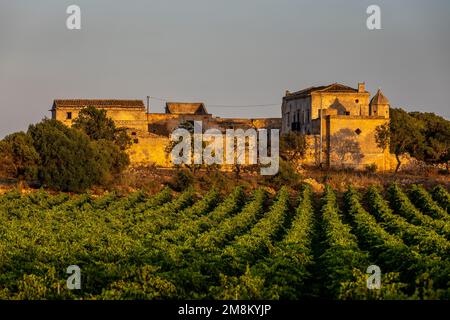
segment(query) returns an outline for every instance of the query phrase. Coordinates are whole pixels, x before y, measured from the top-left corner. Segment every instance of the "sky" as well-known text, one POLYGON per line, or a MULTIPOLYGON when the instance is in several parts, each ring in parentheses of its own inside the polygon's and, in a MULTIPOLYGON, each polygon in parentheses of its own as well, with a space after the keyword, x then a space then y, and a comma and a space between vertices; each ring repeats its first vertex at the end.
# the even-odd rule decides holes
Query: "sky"
POLYGON ((205 102, 210 113, 223 117, 281 117, 281 99, 286 90, 295 91, 311 86, 338 82, 354 87, 363 80, 372 95, 381 87, 393 107, 401 107, 409 111, 433 112, 450 119, 450 0, 369 0, 128 0, 0 0, 0 139, 9 133, 27 129, 28 125, 50 116, 52 101, 59 98, 140 99, 146 101, 146 96, 157 97, 150 102, 150 112, 163 112, 164 100, 205 102), (81 7, 81 30, 67 30, 67 7, 73 3, 81 7), (381 8, 381 30, 368 30, 366 8, 374 3, 381 8))

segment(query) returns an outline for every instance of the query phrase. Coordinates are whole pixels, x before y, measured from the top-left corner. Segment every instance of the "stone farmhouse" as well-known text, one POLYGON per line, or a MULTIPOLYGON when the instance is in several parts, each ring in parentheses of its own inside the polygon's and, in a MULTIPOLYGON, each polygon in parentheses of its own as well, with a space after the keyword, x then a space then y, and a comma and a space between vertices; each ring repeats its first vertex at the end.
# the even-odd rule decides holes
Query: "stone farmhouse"
POLYGON ((129 151, 132 164, 146 164, 153 163, 158 166, 171 167, 166 148, 169 143, 170 133, 182 124, 187 122, 202 121, 204 130, 215 128, 223 132, 227 129, 245 129, 253 128, 280 129, 282 134, 290 132, 297 132, 307 135, 308 150, 305 162, 310 165, 328 167, 352 167, 360 169, 375 164, 378 170, 390 170, 392 160, 387 150, 381 150, 377 145, 375 138, 376 127, 389 122, 389 101, 379 90, 371 100, 370 93, 366 91, 364 82, 359 84, 357 89, 337 83, 325 86, 312 87, 295 92, 287 91, 282 100, 282 118, 257 118, 253 119, 231 118, 222 118, 214 116, 208 112, 204 103, 178 102, 166 102, 165 113, 151 113, 142 100, 75 100, 71 99, 55 100, 51 109, 52 117, 70 126, 82 108, 93 106, 107 111, 107 115, 113 119, 118 127, 126 128, 132 138, 133 143, 129 151))
POLYGON ((60 121, 69 126, 78 115, 81 109, 90 106, 106 110, 108 117, 112 118, 118 127, 126 128, 132 139, 133 144, 129 150, 130 159, 133 164, 146 164, 153 163, 158 166, 165 167, 172 167, 171 163, 167 153, 166 148, 170 141, 170 134, 182 124, 197 121, 202 121, 203 129, 220 129, 223 133, 227 129, 241 129, 246 130, 252 128, 257 129, 261 128, 276 129, 281 128, 281 118, 273 118, 246 119, 238 118, 224 118, 216 117, 209 113, 203 103, 167 102, 164 113, 149 113, 142 100, 54 100, 51 110, 52 118, 60 121))
POLYGON ((389 115, 390 103, 380 90, 370 100, 370 93, 366 91, 364 83, 359 83, 357 88, 353 88, 337 83, 326 86, 312 87, 295 92, 287 91, 282 103, 282 134, 292 131, 306 134, 309 147, 306 161, 310 164, 331 167, 351 167, 359 169, 375 164, 378 170, 390 170, 391 164, 391 157, 388 150, 383 150, 378 147, 375 138, 376 128, 389 122, 389 115))

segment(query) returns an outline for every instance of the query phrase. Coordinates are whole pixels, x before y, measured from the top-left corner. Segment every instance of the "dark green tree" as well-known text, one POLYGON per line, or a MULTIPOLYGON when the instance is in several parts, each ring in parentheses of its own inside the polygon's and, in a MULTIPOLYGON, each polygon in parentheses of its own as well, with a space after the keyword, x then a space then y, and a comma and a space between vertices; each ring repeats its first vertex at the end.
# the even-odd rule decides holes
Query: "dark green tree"
POLYGON ((428 163, 446 163, 448 168, 448 163, 450 160, 450 122, 442 117, 438 116, 433 113, 412 112, 410 115, 419 122, 423 136, 424 136, 425 144, 420 153, 417 157, 428 163))
POLYGON ((105 140, 114 142, 122 150, 126 149, 131 145, 131 140, 124 128, 117 128, 113 120, 107 117, 107 111, 90 106, 81 110, 78 116, 73 123, 73 127, 82 131, 88 135, 93 140, 105 140))
POLYGON ((305 135, 291 131, 281 136, 280 146, 280 150, 281 154, 280 155, 283 160, 293 163, 298 161, 304 158, 306 154, 307 146, 305 135))
POLYGON ((59 190, 80 192, 85 190, 93 185, 101 182, 104 175, 103 163, 99 161, 98 156, 99 152, 91 142, 88 136, 84 132, 67 127, 63 124, 55 120, 43 120, 42 122, 29 127, 28 133, 31 137, 35 148, 40 158, 40 163, 38 171, 38 177, 43 186, 50 187, 59 190))
POLYGON ((1 171, 7 175, 20 180, 31 180, 36 178, 39 161, 39 156, 34 147, 32 138, 27 134, 23 132, 19 132, 6 136, 0 143, 0 156, 2 160, 1 163, 1 171))
POLYGON ((392 108, 390 113, 391 117, 390 124, 377 127, 376 136, 377 143, 380 148, 385 149, 389 146, 391 153, 395 154, 397 161, 396 173, 401 165, 400 155, 408 153, 415 158, 430 163, 444 163, 448 165, 450 158, 450 121, 431 113, 411 112, 409 113, 399 108, 392 108))

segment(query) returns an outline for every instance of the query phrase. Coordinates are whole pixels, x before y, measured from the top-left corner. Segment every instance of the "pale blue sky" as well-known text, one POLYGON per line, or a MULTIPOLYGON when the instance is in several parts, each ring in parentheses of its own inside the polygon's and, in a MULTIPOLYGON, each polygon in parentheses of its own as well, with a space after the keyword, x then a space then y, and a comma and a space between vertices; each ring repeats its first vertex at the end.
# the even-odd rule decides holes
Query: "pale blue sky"
MULTIPOLYGON (((309 86, 339 82, 356 87, 358 81, 365 81, 373 95, 380 86, 393 105, 410 110, 431 111, 450 119, 450 0, 399 0, 393 1, 369 0, 169 0, 127 1, 105 0, 0 0, 0 137, 17 130, 25 130, 29 124, 48 116, 52 100, 56 98, 125 98, 144 99, 148 95, 176 100, 199 100, 211 105, 247 105, 280 103, 286 89, 295 91, 309 86), (378 4, 382 11, 382 31, 370 31, 365 28, 366 8, 371 4, 378 4), (68 31, 65 26, 67 5, 78 4, 82 11, 82 31, 68 31)), ((209 107, 210 113, 225 117, 280 117, 280 106, 255 108, 235 108, 209 107)), ((163 102, 151 101, 151 112, 163 112, 163 102)))

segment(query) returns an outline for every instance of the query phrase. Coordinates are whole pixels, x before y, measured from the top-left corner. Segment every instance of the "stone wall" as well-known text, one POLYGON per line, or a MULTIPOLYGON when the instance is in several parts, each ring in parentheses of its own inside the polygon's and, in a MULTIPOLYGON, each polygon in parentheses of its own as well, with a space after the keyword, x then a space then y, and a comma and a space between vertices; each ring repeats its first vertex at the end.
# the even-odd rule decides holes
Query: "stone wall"
MULTIPOLYGON (((351 167, 357 169, 364 169, 370 165, 376 165, 377 170, 392 170, 392 157, 387 150, 383 150, 377 146, 375 137, 376 131, 376 127, 388 122, 390 120, 380 117, 340 116, 328 116, 323 119, 322 128, 323 139, 322 143, 323 149, 322 158, 324 166, 335 168, 351 167)), ((303 163, 318 166, 320 163, 320 120, 314 122, 316 134, 306 136, 308 147, 307 153, 303 163)))
MULTIPOLYGON (((146 114, 144 109, 140 108, 129 108, 104 108, 107 112, 107 116, 115 121, 118 126, 123 127, 133 127, 134 125, 139 129, 146 129, 146 114)), ((73 121, 77 118, 82 108, 75 108, 59 107, 54 111, 52 113, 52 119, 58 120, 62 122, 68 126, 71 126, 73 121), (70 111, 72 119, 68 119, 67 115, 70 111)))
POLYGON ((312 119, 319 118, 319 109, 329 109, 327 114, 345 115, 345 112, 349 112, 351 116, 352 115, 356 115, 369 116, 369 110, 370 94, 367 92, 363 93, 312 93, 311 111, 312 115, 312 119), (345 110, 341 108, 344 106, 345 110))

